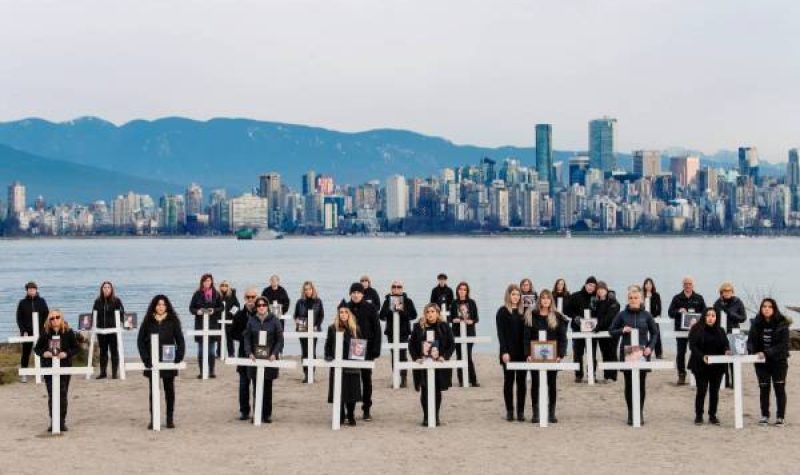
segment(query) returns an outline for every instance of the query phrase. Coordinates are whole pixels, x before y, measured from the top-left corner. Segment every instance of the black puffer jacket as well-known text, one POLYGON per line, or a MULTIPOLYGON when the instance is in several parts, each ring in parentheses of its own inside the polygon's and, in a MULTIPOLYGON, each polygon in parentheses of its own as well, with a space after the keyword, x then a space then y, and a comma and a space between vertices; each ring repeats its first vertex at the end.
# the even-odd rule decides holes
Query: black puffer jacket
POLYGON ((295 320, 302 319, 308 320, 308 310, 313 310, 314 319, 313 326, 315 331, 321 331, 321 326, 324 319, 324 309, 323 302, 318 298, 313 299, 305 298, 301 298, 296 303, 293 317, 295 320))
POLYGON ((33 335, 32 317, 34 313, 38 313, 38 326, 40 333, 48 316, 49 310, 46 301, 37 294, 35 297, 31 298, 27 296, 19 301, 16 314, 17 325, 21 333, 25 333, 30 336, 33 335))
POLYGON ((97 328, 115 328, 115 311, 119 311, 119 321, 122 322, 124 318, 124 308, 120 299, 115 296, 110 300, 103 297, 97 298, 95 301, 92 310, 97 314, 95 325, 96 323, 97 328))
POLYGON ((754 318, 748 334, 748 352, 752 354, 763 352, 765 356, 767 364, 786 362, 789 356, 789 333, 790 321, 780 313, 768 321, 760 314, 754 318))
POLYGON ((367 340, 367 351, 366 360, 376 360, 380 355, 382 340, 380 320, 378 315, 378 311, 376 307, 364 300, 357 304, 351 300, 345 304, 349 308, 356 318, 361 338, 367 340))
POLYGON ((620 311, 620 304, 610 292, 604 300, 597 298, 595 301, 595 306, 592 314, 594 318, 597 318, 597 327, 595 328, 595 332, 608 331, 614 319, 620 311))
POLYGON ((592 311, 596 297, 594 293, 590 294, 584 287, 579 291, 571 295, 565 305, 565 312, 571 320, 571 326, 574 331, 580 331, 580 319, 584 317, 585 310, 592 311))
POLYGON ((739 328, 741 324, 745 322, 747 318, 744 304, 737 296, 733 296, 727 300, 720 298, 714 303, 714 309, 717 315, 717 324, 721 326, 721 312, 725 312, 727 316, 727 332, 731 333, 733 328, 739 328))

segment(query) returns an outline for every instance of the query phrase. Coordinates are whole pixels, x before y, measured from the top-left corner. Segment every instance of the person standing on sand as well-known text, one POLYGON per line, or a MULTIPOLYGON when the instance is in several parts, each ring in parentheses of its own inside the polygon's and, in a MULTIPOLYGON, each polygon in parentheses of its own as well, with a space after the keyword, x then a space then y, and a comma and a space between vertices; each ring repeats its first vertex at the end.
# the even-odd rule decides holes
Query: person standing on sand
POLYGON ((368 275, 362 275, 359 281, 363 288, 363 300, 375 307, 376 311, 380 308, 381 304, 381 300, 379 294, 375 289, 372 284, 371 279, 368 275))
MULTIPOLYGON (((338 356, 344 360, 349 359, 350 340, 360 338, 358 325, 355 317, 346 305, 340 304, 337 310, 337 315, 333 323, 328 328, 324 352, 326 361, 333 361, 338 356), (343 332, 342 355, 336 355, 336 332, 343 332)), ((341 420, 346 420, 349 426, 356 426, 355 411, 356 404, 363 399, 361 384, 361 369, 355 368, 342 368, 341 395, 341 420)), ((334 368, 330 368, 329 374, 328 397, 328 403, 334 403, 334 368)))
POLYGON ((437 284, 431 291, 431 295, 429 301, 431 303, 439 305, 441 309, 443 304, 448 310, 449 309, 454 299, 454 294, 452 289, 447 285, 448 277, 445 273, 440 273, 437 277, 437 284))
MULTIPOLYGON (((17 307, 16 316, 17 325, 21 336, 32 336, 34 333, 34 324, 39 326, 40 334, 48 316, 49 310, 45 299, 40 296, 38 292, 38 287, 36 283, 31 281, 25 284, 26 296, 20 300, 17 307), (38 321, 33 322, 33 313, 38 313, 38 321)), ((23 343, 22 348, 20 364, 21 368, 28 368, 31 352, 35 343, 23 343)), ((27 376, 20 376, 20 383, 27 383, 27 376)))
MULTIPOLYGON (((355 317, 361 337, 367 341, 366 361, 376 360, 380 355, 382 338, 381 333, 381 327, 377 308, 365 300, 365 290, 361 283, 356 282, 350 286, 350 301, 345 303, 355 317)), ((362 406, 364 421, 371 421, 372 393, 372 369, 362 369, 361 373, 363 392, 363 401, 362 406)))
MULTIPOLYGON (((650 299, 650 314, 656 319, 661 317, 662 311, 662 304, 660 295, 657 291, 653 279, 647 276, 644 281, 642 286, 643 292, 643 297, 645 300, 650 299)), ((662 340, 660 337, 655 348, 655 354, 657 359, 663 359, 663 347, 662 340)), ((657 326, 660 334, 660 327, 657 322, 657 326)))
MULTIPOLYGON (((295 321, 296 326, 295 331, 300 332, 306 331, 308 325, 312 325, 315 332, 321 331, 321 326, 324 319, 324 308, 323 303, 319 297, 315 285, 310 281, 305 281, 302 286, 300 298, 297 300, 293 316, 295 321), (308 312, 313 310, 313 322, 308 321, 308 312)), ((309 358, 308 351, 308 338, 299 338, 299 342, 303 359, 309 358)), ((316 349, 317 339, 313 339, 312 348, 313 354, 310 358, 316 358, 316 349)), ((308 366, 303 366, 304 378, 303 383, 307 383, 308 379, 308 366)))
MULTIPOLYGON (((580 319, 584 318, 584 314, 586 310, 592 311, 595 302, 596 296, 595 296, 597 281, 593 275, 586 279, 583 289, 571 295, 565 303, 565 312, 571 321, 571 327, 574 332, 580 332, 580 319)), ((572 343, 573 349, 573 361, 579 364, 579 368, 575 373, 575 382, 580 384, 583 380, 584 374, 584 363, 583 361, 586 348, 586 339, 574 339, 572 343)), ((594 368, 596 368, 596 361, 594 361, 594 368)))
POLYGON ((781 313, 776 301, 771 298, 764 298, 760 304, 759 311, 752 324, 748 336, 748 352, 763 357, 764 363, 755 363, 755 369, 760 389, 761 418, 758 424, 767 425, 769 421, 770 411, 770 385, 774 387, 776 399, 776 427, 783 427, 787 400, 785 387, 788 370, 789 344, 789 331, 790 321, 781 313))
MULTIPOLYGON (((417 312, 413 300, 405 293, 403 283, 398 280, 392 281, 390 293, 386 295, 379 314, 380 320, 387 322, 384 332, 389 342, 393 341, 394 337, 393 330, 393 316, 394 312, 398 312, 399 322, 399 333, 398 337, 400 342, 407 342, 411 332, 411 322, 417 318, 417 312)), ((400 370, 401 380, 400 387, 404 389, 407 385, 407 370, 400 370)), ((398 361, 404 362, 408 360, 407 355, 407 350, 401 349, 398 357, 398 361)), ((391 358, 392 364, 394 366, 394 357, 391 358)), ((392 349, 393 352, 398 350, 392 349)))
MULTIPOLYGON (((95 324, 98 329, 114 328, 116 324, 114 319, 119 318, 121 325, 124 314, 124 308, 122 302, 115 294, 113 285, 110 281, 106 281, 101 284, 100 292, 93 305, 93 311, 96 315, 97 320, 95 324)), ((120 360, 117 345, 117 336, 113 334, 97 334, 100 357, 100 373, 96 379, 103 379, 107 378, 107 370, 109 355, 110 352, 112 371, 112 379, 117 379, 120 360)))
POLYGON ((703 425, 704 404, 706 392, 709 397, 709 423, 716 425, 721 424, 717 418, 717 410, 719 393, 722 377, 726 369, 721 365, 708 365, 708 356, 730 354, 728 337, 718 323, 716 311, 712 308, 706 308, 702 317, 691 329, 688 336, 689 346, 691 352, 688 367, 694 374, 697 382, 695 405, 695 425, 703 425))
MULTIPOLYGON (((668 310, 668 316, 674 320, 674 327, 675 331, 682 331, 681 322, 683 315, 687 313, 694 313, 703 311, 707 307, 702 296, 694 291, 694 281, 692 277, 687 276, 682 280, 683 290, 674 296, 668 310)), ((688 343, 688 339, 683 337, 676 338, 677 344, 676 366, 678 373, 678 385, 686 385, 686 351, 688 343)))
MULTIPOLYGON (((450 359, 455 350, 454 336, 447 322, 442 319, 439 305, 435 303, 429 303, 424 307, 423 315, 414 326, 409 339, 409 353, 414 361, 422 362, 427 358, 437 361, 445 361, 450 359), (433 332, 433 341, 429 341, 427 337, 428 332, 433 332)), ((442 400, 442 391, 446 391, 451 386, 452 374, 452 369, 436 369, 434 388, 428 387, 427 377, 421 378, 421 391, 420 400, 423 411, 423 417, 422 426, 427 426, 429 418, 427 401, 428 391, 435 390, 435 418, 436 426, 441 425, 440 418, 440 411, 442 400)))
MULTIPOLYGON (((455 337, 461 336, 461 327, 460 323, 463 319, 466 325, 467 337, 476 336, 476 325, 479 320, 478 308, 476 302, 470 297, 470 288, 468 282, 460 282, 456 288, 456 299, 451 303, 448 319, 452 325, 452 331, 455 337)), ((474 343, 467 343, 467 355, 462 355, 461 345, 456 345, 457 358, 460 360, 466 358, 468 362, 468 375, 470 386, 476 387, 480 387, 477 378, 473 356, 472 357, 474 343)), ((457 375, 460 385, 463 385, 463 371, 457 371, 457 375)))
POLYGON ((525 362, 524 323, 521 304, 521 294, 519 288, 516 284, 510 284, 506 290, 504 298, 504 305, 499 308, 496 315, 496 326, 499 345, 500 360, 503 370, 504 383, 503 388, 504 399, 506 410, 506 420, 510 422, 514 420, 514 387, 516 382, 516 412, 518 421, 524 421, 524 409, 526 393, 526 381, 527 371, 514 371, 506 369, 506 364, 510 362, 525 362))
MULTIPOLYGON (((42 357, 42 366, 46 368, 53 366, 52 359, 59 359, 62 367, 72 366, 72 360, 80 351, 75 334, 64 319, 63 314, 59 309, 50 311, 34 349, 36 355, 42 357)), ((66 420, 69 384, 71 379, 71 375, 60 375, 60 394, 52 395, 52 376, 44 376, 48 397, 48 412, 52 415, 53 396, 60 398, 60 427, 63 432, 68 431, 66 420)), ((52 421, 47 431, 52 431, 52 424, 57 421, 52 421)))
MULTIPOLYGON (((234 316, 230 334, 233 339, 238 342, 238 346, 237 357, 246 359, 249 355, 245 352, 244 345, 244 331, 247 326, 248 321, 256 316, 256 308, 255 304, 258 297, 258 291, 254 286, 246 290, 244 296, 244 304, 240 310, 234 316)), ((250 379, 247 366, 237 366, 236 370, 239 375, 239 404, 240 416, 239 420, 245 421, 249 419, 251 410, 250 401, 252 386, 252 394, 255 394, 255 381, 250 379)))
MULTIPOLYGON (((213 277, 209 272, 201 276, 199 288, 194 292, 189 307, 191 314, 195 316, 195 330, 202 330, 204 317, 209 319, 208 328, 214 330, 218 330, 221 328, 219 320, 223 310, 223 303, 221 295, 214 286, 214 282, 213 277), (208 317, 203 316, 208 313, 208 317)), ((209 373, 209 378, 215 378, 215 352, 214 348, 218 342, 217 338, 213 337, 209 339, 208 349, 209 353, 208 357, 209 373)), ((200 336, 195 336, 195 340, 198 345, 198 361, 200 372, 196 378, 202 379, 203 359, 204 348, 202 344, 203 338, 200 336)))
MULTIPOLYGON (((278 359, 283 349, 284 342, 283 335, 283 329, 276 315, 271 310, 270 304, 266 298, 262 296, 255 300, 256 315, 250 318, 242 334, 245 352, 251 360, 255 360, 257 351, 259 347, 259 338, 262 331, 266 332, 266 343, 264 351, 270 361, 274 361, 278 359)), ((254 418, 260 417, 262 423, 271 423, 272 410, 273 380, 279 377, 279 368, 264 368, 262 414, 253 414, 254 418)), ((248 373, 255 387, 257 377, 257 372, 260 368, 248 367, 248 373)))
MULTIPOLYGON (((726 313, 727 328, 725 329, 728 334, 732 333, 733 329, 739 328, 742 323, 746 322, 747 316, 744 304, 739 298, 735 296, 735 291, 732 283, 728 282, 723 282, 719 289, 719 298, 714 304, 714 308, 716 312, 719 322, 722 316, 722 312, 726 313)), ((726 388, 733 388, 733 365, 730 364, 726 366, 726 388)))

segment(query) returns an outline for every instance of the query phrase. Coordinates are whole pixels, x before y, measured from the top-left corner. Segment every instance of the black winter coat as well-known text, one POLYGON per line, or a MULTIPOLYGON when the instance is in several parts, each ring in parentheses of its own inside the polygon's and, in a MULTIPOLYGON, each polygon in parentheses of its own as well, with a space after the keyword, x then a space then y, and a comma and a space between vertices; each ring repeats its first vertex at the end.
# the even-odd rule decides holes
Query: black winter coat
MULTIPOLYGON (((146 316, 139 329, 137 340, 137 345, 140 357, 145 366, 149 368, 152 364, 151 345, 151 334, 159 334, 159 355, 154 355, 160 359, 162 350, 165 345, 175 345, 175 363, 179 363, 184 360, 185 352, 185 341, 181 326, 180 320, 176 318, 168 317, 159 323, 152 315, 146 316)), ((173 377, 177 375, 177 370, 164 370, 160 372, 160 378, 173 377)), ((144 377, 150 377, 150 371, 144 371, 144 377)))
POLYGON ((596 298, 595 294, 588 293, 584 287, 579 291, 571 295, 565 305, 565 313, 571 320, 571 324, 573 331, 580 331, 580 319, 584 317, 584 311, 587 310, 592 311, 596 298))
POLYGON ((651 314, 641 309, 635 311, 626 305, 626 308, 617 315, 614 320, 609 331, 612 337, 622 337, 619 352, 619 361, 624 361, 624 346, 630 346, 631 342, 630 333, 623 333, 623 327, 628 326, 639 330, 639 346, 648 347, 653 351, 659 338, 658 328, 654 319, 651 314))
POLYGON ((496 324, 499 346, 499 352, 502 365, 502 355, 508 353, 510 356, 510 361, 517 362, 522 362, 525 360, 524 323, 524 318, 519 309, 515 309, 511 313, 504 305, 498 309, 496 316, 496 324))
POLYGON ((595 301, 595 307, 592 314, 593 318, 597 318, 597 327, 595 328, 595 332, 608 331, 614 319, 620 313, 620 304, 616 299, 609 294, 604 301, 598 298, 595 301))
POLYGON ((531 356, 531 342, 539 340, 539 331, 546 331, 546 339, 549 341, 556 341, 557 345, 557 354, 560 359, 565 357, 567 349, 567 325, 560 314, 557 313, 558 321, 556 328, 551 328, 547 323, 547 316, 541 316, 537 312, 532 315, 532 326, 524 325, 524 331, 525 357, 531 356))
POLYGON ((434 303, 440 306, 443 304, 449 309, 454 299, 454 292, 450 287, 446 285, 442 287, 437 284, 432 290, 430 298, 429 303, 434 303))
MULTIPOLYGON (((236 293, 236 289, 230 289, 227 293, 223 295, 220 291, 220 295, 224 304, 225 314, 225 320, 231 320, 236 313, 238 313, 240 307, 240 303, 237 297, 236 293), (231 310, 236 307, 236 312, 231 310)), ((231 323, 227 325, 230 327, 231 323)))
POLYGON ((688 365, 688 368, 696 374, 717 375, 725 373, 725 365, 717 364, 706 364, 704 361, 704 356, 711 355, 723 355, 730 349, 727 335, 720 326, 716 325, 712 327, 697 324, 694 325, 689 333, 688 339, 689 347, 691 352, 688 365))
MULTIPOLYGON (((407 342, 411 332, 411 322, 417 319, 418 314, 412 299, 409 298, 406 293, 402 293, 403 303, 403 309, 398 311, 400 332, 399 338, 401 342, 407 342)), ((392 294, 387 294, 381 307, 379 315, 379 319, 386 322, 384 333, 389 341, 393 341, 393 314, 391 302, 392 298, 392 294)))
MULTIPOLYGON (((198 315, 198 312, 204 309, 210 309, 212 312, 209 318, 209 329, 220 329, 221 327, 219 319, 222 313, 223 307, 222 298, 220 293, 216 289, 212 289, 211 299, 207 301, 202 290, 198 290, 194 293, 190 303, 190 312, 195 318, 195 322, 194 326, 195 330, 203 330, 203 315, 198 315)), ((202 337, 196 335, 195 341, 199 343, 202 341, 202 337)))
POLYGON ((714 308, 717 315, 717 325, 721 325, 721 312, 724 311, 727 316, 727 332, 731 333, 733 328, 739 328, 741 324, 747 321, 745 306, 742 301, 736 296, 732 296, 728 301, 720 297, 714 304, 714 308))
POLYGON ((281 311, 284 316, 288 313, 290 306, 290 300, 288 294, 284 288, 280 285, 274 290, 271 285, 263 288, 261 295, 268 299, 270 307, 274 301, 277 301, 281 307, 281 311))
POLYGON ((115 328, 115 311, 119 312, 120 327, 124 317, 124 308, 120 299, 114 296, 112 301, 102 297, 95 299, 92 311, 96 313, 96 320, 95 324, 97 328, 115 328))
POLYGON ((765 364, 786 363, 789 356, 789 321, 783 316, 772 318, 769 322, 760 315, 757 315, 752 322, 748 335, 748 352, 752 354, 763 352, 765 356, 765 364), (770 341, 767 347, 766 340, 770 341))
MULTIPOLYGON (((273 313, 269 313, 263 321, 257 316, 250 317, 243 332, 244 353, 248 356, 254 354, 258 343, 260 331, 267 331, 267 348, 270 355, 278 359, 283 349, 284 344, 283 333, 283 329, 279 319, 273 313)), ((279 372, 278 368, 264 368, 264 375, 265 379, 273 380, 278 378, 279 372)), ((256 378, 256 367, 248 367, 247 370, 251 378, 256 378)))
POLYGON ((654 292, 650 297, 650 311, 651 315, 655 318, 659 318, 662 313, 662 304, 660 295, 658 292, 654 292))
POLYGON ((16 314, 17 325, 21 333, 25 333, 29 336, 33 335, 33 313, 38 313, 38 319, 39 331, 41 334, 44 323, 48 316, 49 310, 46 301, 37 294, 35 297, 31 298, 27 296, 19 301, 16 314))
MULTIPOLYGON (((434 331, 434 339, 438 344, 439 355, 446 360, 450 359, 455 351, 455 344, 453 334, 448 324, 444 321, 440 321, 435 324, 424 329, 419 321, 414 326, 409 339, 409 353, 412 360, 415 361, 425 357, 423 354, 423 342, 426 341, 427 331, 434 331)), ((438 369, 435 371, 436 385, 439 390, 446 390, 451 387, 452 373, 452 369, 438 369)), ((420 380, 424 386, 427 380, 423 371, 417 371, 416 373, 420 374, 420 380)))
POLYGON ((681 323, 682 315, 679 309, 683 308, 698 313, 702 313, 706 307, 705 301, 701 295, 695 292, 693 292, 688 298, 683 291, 673 297, 668 312, 668 316, 674 320, 674 331, 681 331, 681 323))
POLYGON ((66 358, 60 360, 60 366, 65 367, 72 366, 72 358, 78 355, 80 351, 76 336, 72 329, 68 329, 64 332, 42 333, 35 344, 34 350, 35 354, 42 358, 41 363, 43 367, 52 367, 52 359, 43 357, 44 352, 49 351, 50 347, 50 340, 55 336, 60 336, 60 352, 66 353, 66 358))
MULTIPOLYGON (((361 370, 356 368, 342 368, 342 402, 346 403, 351 402, 362 401, 361 378, 361 370)), ((336 330, 334 325, 329 325, 327 332, 327 336, 325 344, 324 355, 326 360, 330 361, 336 358, 335 352, 336 330)), ((341 359, 345 360, 349 360, 349 352, 350 342, 353 336, 347 328, 343 332, 343 341, 341 359)), ((330 373, 328 389, 328 403, 333 403, 334 368, 330 368, 330 373)))
POLYGON ((479 320, 479 315, 476 303, 473 299, 469 298, 466 301, 454 300, 451 304, 449 308, 448 322, 450 322, 454 336, 461 336, 460 332, 461 328, 460 323, 453 322, 454 319, 459 319, 460 314, 459 310, 462 305, 466 306, 466 308, 470 320, 473 320, 474 324, 466 324, 467 336, 476 336, 476 325, 479 320))
POLYGON ((380 297, 378 293, 373 287, 369 287, 364 290, 364 294, 363 300, 373 305, 376 309, 380 309, 381 301, 380 297))
POLYGON ((313 323, 314 331, 320 331, 324 318, 324 308, 323 303, 320 298, 313 299, 301 298, 296 302, 294 314, 293 316, 295 320, 302 319, 307 320, 309 310, 313 310, 314 316, 314 321, 313 323))
POLYGON ((378 314, 377 307, 363 300, 357 304, 351 300, 345 304, 351 311, 355 315, 361 338, 367 340, 367 351, 366 360, 376 360, 380 355, 382 340, 380 320, 378 314))
MULTIPOLYGON (((230 329, 230 334, 233 339, 239 343, 237 353, 237 357, 241 358, 245 358, 249 357, 244 348, 244 331, 250 318, 256 316, 256 308, 254 307, 250 311, 245 304, 236 314, 233 318, 233 322, 230 329)), ((248 366, 237 366, 237 372, 241 374, 246 374, 248 366)))

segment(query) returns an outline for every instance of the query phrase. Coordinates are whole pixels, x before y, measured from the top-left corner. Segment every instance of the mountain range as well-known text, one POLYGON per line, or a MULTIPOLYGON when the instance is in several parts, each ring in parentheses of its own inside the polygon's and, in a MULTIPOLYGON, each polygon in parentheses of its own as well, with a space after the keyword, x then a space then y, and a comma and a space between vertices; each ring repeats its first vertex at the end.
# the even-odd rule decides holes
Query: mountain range
MULTIPOLYGON (((108 199, 129 189, 157 197, 166 192, 181 191, 189 182, 197 182, 207 189, 224 188, 234 195, 257 186, 259 174, 277 170, 288 185, 298 189, 301 176, 309 169, 334 176, 337 183, 360 183, 398 173, 408 177, 436 175, 442 168, 476 164, 485 156, 499 161, 512 156, 529 166, 535 163, 535 148, 506 146, 494 148, 455 144, 448 140, 404 130, 380 129, 354 133, 347 133, 322 128, 246 119, 220 118, 203 121, 174 117, 151 120, 135 120, 119 126, 96 117, 84 117, 72 121, 56 123, 36 118, 0 123, 0 174, 0 184, 19 179, 29 186, 29 195, 43 194, 49 200, 73 200, 108 199)), ((736 153, 723 151, 711 156, 701 156, 701 163, 715 165, 736 165, 736 153)), ((574 155, 573 151, 554 151, 554 161, 564 161, 574 155)), ((630 155, 619 154, 619 165, 631 168, 630 155)), ((777 165, 767 171, 775 174, 783 172, 777 165)))

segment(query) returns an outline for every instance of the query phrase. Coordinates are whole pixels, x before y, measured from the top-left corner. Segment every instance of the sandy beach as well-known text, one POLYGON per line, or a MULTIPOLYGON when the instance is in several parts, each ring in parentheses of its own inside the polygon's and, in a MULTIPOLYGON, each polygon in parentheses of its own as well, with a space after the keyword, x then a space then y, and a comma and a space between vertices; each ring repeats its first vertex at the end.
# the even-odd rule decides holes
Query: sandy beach
POLYGON ((441 428, 422 428, 419 395, 412 389, 391 390, 388 356, 381 357, 375 375, 373 422, 359 422, 336 433, 330 430, 331 410, 326 402, 327 370, 317 370, 317 384, 304 386, 300 369, 283 371, 274 388, 273 423, 258 428, 238 420, 238 376, 232 367, 218 364, 217 380, 200 381, 194 361, 177 381, 176 430, 148 431, 148 384, 140 373, 130 373, 126 381, 72 379, 67 433, 56 437, 47 434, 46 387, 31 383, 0 386, 0 455, 0 473, 45 473, 57 468, 59 473, 99 472, 140 473, 343 473, 357 470, 363 473, 521 473, 532 470, 548 473, 616 473, 620 471, 779 474, 800 473, 800 463, 792 453, 800 439, 800 425, 795 423, 800 393, 800 369, 789 359, 787 425, 783 428, 757 426, 758 390, 752 365, 744 366, 745 429, 733 429, 733 390, 721 390, 719 415, 723 426, 693 425, 694 388, 675 386, 675 370, 650 373, 644 426, 638 430, 626 426, 622 377, 618 383, 592 386, 574 384, 572 373, 559 374, 558 423, 543 429, 530 422, 530 399, 526 404, 526 422, 508 422, 503 419, 502 376, 495 356, 483 354, 477 356, 477 370, 482 387, 465 389, 455 387, 444 393, 441 428))

